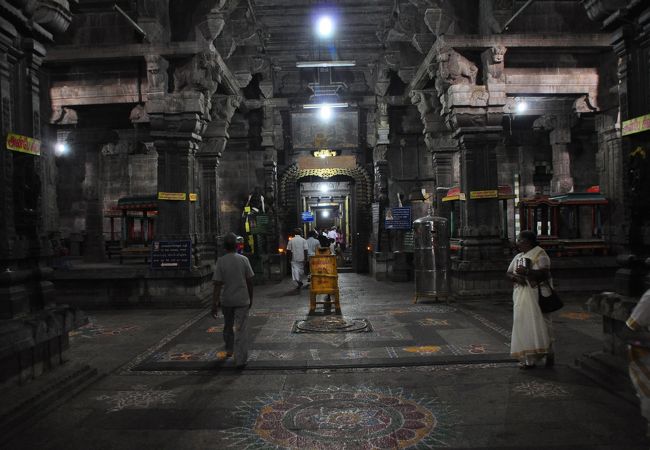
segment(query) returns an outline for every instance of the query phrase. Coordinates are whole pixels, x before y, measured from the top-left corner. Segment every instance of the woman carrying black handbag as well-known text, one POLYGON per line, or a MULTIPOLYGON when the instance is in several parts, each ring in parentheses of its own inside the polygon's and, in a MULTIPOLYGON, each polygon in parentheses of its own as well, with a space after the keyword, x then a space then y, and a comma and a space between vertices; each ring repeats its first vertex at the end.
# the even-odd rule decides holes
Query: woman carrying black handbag
POLYGON ((552 295, 552 280, 550 276, 550 258, 543 249, 539 246, 534 232, 527 230, 520 233, 517 240, 517 246, 520 252, 513 259, 507 271, 508 277, 514 282, 513 297, 513 325, 511 347, 511 355, 519 360, 521 369, 533 369, 538 362, 545 358, 545 365, 549 367, 554 365, 554 354, 552 342, 552 322, 549 314, 543 314, 539 303, 540 295, 545 296, 552 295))

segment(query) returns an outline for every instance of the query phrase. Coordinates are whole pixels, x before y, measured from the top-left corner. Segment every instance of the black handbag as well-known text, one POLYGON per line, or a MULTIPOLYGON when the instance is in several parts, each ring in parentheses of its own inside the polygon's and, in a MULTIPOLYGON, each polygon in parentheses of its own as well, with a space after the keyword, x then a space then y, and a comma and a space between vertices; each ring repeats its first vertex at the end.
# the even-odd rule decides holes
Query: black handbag
POLYGON ((547 283, 548 286, 551 292, 550 296, 543 296, 541 289, 541 284, 538 284, 538 302, 542 313, 550 313, 561 309, 564 305, 562 301, 559 297, 554 289, 547 283))

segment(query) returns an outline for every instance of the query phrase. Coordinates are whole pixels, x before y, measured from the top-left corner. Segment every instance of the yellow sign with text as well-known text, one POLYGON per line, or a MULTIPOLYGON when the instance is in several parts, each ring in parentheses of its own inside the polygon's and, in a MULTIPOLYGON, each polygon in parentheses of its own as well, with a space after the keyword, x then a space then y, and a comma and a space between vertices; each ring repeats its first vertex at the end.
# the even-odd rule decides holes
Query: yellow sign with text
POLYGON ((40 156, 41 141, 33 138, 12 133, 8 133, 6 141, 6 146, 8 150, 16 151, 33 155, 40 156))
POLYGON ((198 198, 198 195, 195 193, 190 193, 189 196, 189 201, 192 202, 196 202, 198 198))
POLYGON ((650 113, 645 115, 641 116, 628 120, 622 122, 622 136, 625 136, 641 132, 650 130, 650 113))
POLYGON ((498 190, 494 189, 495 190, 492 190, 470 191, 470 199, 485 199, 498 198, 498 190))
POLYGON ((162 192, 158 192, 158 200, 180 201, 184 201, 188 198, 186 193, 178 193, 162 192))

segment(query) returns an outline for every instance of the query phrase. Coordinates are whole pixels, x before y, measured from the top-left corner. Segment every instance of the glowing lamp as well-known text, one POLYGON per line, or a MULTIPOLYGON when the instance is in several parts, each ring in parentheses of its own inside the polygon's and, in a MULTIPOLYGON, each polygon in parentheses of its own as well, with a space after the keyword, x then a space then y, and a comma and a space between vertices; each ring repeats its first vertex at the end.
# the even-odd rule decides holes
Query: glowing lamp
POLYGON ((318 19, 316 25, 316 30, 318 35, 322 38, 327 38, 332 36, 334 29, 334 24, 331 18, 327 16, 323 16, 318 19))

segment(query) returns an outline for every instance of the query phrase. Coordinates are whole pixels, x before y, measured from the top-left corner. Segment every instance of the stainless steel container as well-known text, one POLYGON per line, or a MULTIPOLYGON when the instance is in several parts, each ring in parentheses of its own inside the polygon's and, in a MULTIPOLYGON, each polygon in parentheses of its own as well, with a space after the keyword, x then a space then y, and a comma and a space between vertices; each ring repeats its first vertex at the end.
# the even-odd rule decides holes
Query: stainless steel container
POLYGON ((414 259, 416 298, 421 296, 432 297, 448 297, 450 293, 449 284, 449 235, 447 218, 427 216, 418 219, 413 222, 414 230, 414 259))

